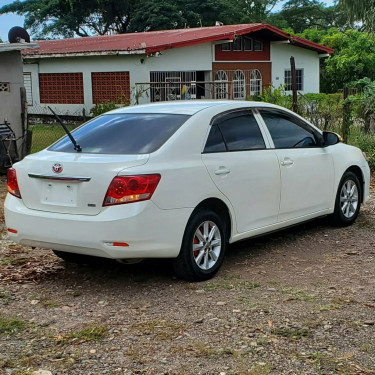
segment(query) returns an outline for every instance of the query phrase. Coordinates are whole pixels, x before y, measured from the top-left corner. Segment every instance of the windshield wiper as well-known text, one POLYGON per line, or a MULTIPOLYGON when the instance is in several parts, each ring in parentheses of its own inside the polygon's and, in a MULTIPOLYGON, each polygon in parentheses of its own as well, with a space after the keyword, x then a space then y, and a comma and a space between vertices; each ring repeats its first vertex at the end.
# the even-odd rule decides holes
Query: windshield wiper
POLYGON ((49 110, 52 112, 55 117, 59 122, 70 139, 74 147, 74 150, 78 152, 81 152, 82 150, 81 146, 78 144, 74 138, 69 130, 58 115, 54 112, 50 106, 48 106, 49 110))

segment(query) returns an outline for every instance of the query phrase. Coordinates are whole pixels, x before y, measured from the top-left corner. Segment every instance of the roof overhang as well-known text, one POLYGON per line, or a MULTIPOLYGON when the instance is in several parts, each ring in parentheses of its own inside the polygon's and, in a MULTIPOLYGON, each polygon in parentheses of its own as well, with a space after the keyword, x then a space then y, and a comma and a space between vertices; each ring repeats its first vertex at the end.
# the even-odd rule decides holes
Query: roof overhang
POLYGON ((3 52, 16 51, 20 51, 28 49, 37 49, 39 48, 39 44, 35 43, 0 43, 0 53, 3 52))
POLYGON ((24 60, 35 59, 58 58, 65 57, 76 57, 99 56, 108 56, 131 55, 139 55, 146 54, 146 50, 142 50, 122 51, 123 50, 117 51, 98 51, 92 52, 70 53, 62 53, 40 54, 24 54, 23 56, 24 60))
POLYGON ((83 38, 73 38, 62 40, 40 41, 40 50, 37 51, 27 50, 23 52, 25 59, 38 58, 89 56, 147 54, 152 54, 174 48, 188 47, 207 43, 211 43, 215 44, 219 43, 232 42, 239 36, 249 34, 253 37, 266 40, 273 42, 283 42, 303 48, 312 50, 320 54, 330 54, 335 51, 331 48, 327 47, 290 34, 269 24, 261 23, 254 24, 245 24, 172 30, 148 32, 128 34, 119 34, 111 36, 102 36, 83 38))

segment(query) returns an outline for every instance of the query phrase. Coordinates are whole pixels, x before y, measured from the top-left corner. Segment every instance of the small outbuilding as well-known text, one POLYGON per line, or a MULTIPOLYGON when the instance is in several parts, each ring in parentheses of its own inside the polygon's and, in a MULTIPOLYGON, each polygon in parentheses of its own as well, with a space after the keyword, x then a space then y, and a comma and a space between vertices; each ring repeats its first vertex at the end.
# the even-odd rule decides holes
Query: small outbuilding
POLYGON ((21 42, 19 43, 0 43, 0 168, 9 166, 13 162, 24 157, 27 152, 27 145, 28 145, 26 92, 24 87, 23 66, 21 51, 31 48, 37 48, 39 44, 21 42))

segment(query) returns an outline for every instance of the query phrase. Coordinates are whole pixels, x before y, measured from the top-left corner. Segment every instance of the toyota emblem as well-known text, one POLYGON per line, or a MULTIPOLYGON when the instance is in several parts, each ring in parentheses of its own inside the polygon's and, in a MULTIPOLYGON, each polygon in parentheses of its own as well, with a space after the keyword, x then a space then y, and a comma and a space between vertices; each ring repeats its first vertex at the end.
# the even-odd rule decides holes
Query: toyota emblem
POLYGON ((63 169, 63 165, 60 163, 55 163, 52 167, 53 172, 56 173, 61 173, 63 169))

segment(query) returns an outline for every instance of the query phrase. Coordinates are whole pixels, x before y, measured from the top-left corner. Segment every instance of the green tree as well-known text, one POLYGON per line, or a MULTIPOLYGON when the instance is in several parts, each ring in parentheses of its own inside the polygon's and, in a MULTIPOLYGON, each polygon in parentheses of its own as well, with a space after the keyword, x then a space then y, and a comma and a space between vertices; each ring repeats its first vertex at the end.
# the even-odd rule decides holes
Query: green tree
POLYGON ((375 128, 375 82, 371 81, 368 77, 362 79, 352 83, 352 87, 354 87, 358 90, 358 94, 354 97, 352 97, 352 101, 355 106, 355 110, 358 117, 362 119, 364 123, 364 130, 366 134, 370 131, 374 132, 375 128))
POLYGON ((228 0, 227 3, 230 9, 230 13, 231 23, 249 23, 268 22, 276 5, 281 2, 278 0, 254 0, 250 1, 246 0, 228 0))
POLYGON ((375 32, 375 0, 339 0, 339 3, 343 8, 347 14, 351 23, 356 22, 356 21, 362 23, 362 29, 371 32, 375 32))
POLYGON ((298 33, 297 35, 304 38, 314 42, 322 44, 323 39, 328 36, 336 34, 340 32, 337 28, 332 27, 327 30, 325 29, 319 29, 315 28, 309 29, 304 30, 302 33, 298 33))
POLYGON ((334 27, 343 28, 347 22, 347 18, 341 7, 337 6, 326 7, 323 3, 317 0, 289 0, 283 7, 281 12, 271 17, 275 20, 279 27, 281 21, 284 21, 283 26, 286 25, 291 28, 297 33, 300 33, 309 28, 316 28, 320 30, 325 30, 334 27))
POLYGON ((298 35, 314 42, 322 44, 333 48, 334 52, 329 58, 321 59, 321 92, 333 93, 346 87, 350 86, 352 81, 358 81, 367 76, 371 81, 375 81, 375 36, 358 30, 347 30, 343 32, 336 28, 331 28, 327 30, 308 29, 298 35))
POLYGON ((224 24, 237 23, 232 21, 234 21, 236 16, 233 17, 233 13, 231 9, 231 4, 229 0, 208 0, 204 1, 198 0, 192 0, 188 1, 184 0, 175 0, 178 8, 182 16, 187 27, 214 26, 216 21, 224 22, 224 24))
POLYGON ((230 6, 225 2, 221 0, 217 1, 209 0, 203 2, 199 0, 192 0, 188 2, 180 0, 145 0, 136 7, 130 26, 130 31, 143 31, 162 30, 189 27, 214 26, 217 20, 226 23, 230 20, 231 14, 230 6))
POLYGON ((163 0, 146 0, 139 5, 132 19, 129 31, 133 32, 137 31, 141 32, 146 31, 174 29, 183 27, 184 20, 175 3, 163 0))
POLYGON ((54 37, 58 36, 69 37, 76 35, 80 36, 99 35, 103 35, 110 32, 119 33, 123 33, 127 31, 135 7, 140 0, 124 0, 120 1, 112 0, 26 0, 24 1, 16 1, 0 8, 0 14, 10 13, 14 13, 25 16, 25 27, 31 31, 31 33, 38 37, 54 37))
POLYGON ((375 38, 370 34, 356 30, 349 30, 344 33, 340 32, 330 35, 325 36, 321 42, 325 45, 335 49, 334 55, 324 61, 324 66, 322 70, 322 90, 325 92, 336 92, 346 86, 351 82, 368 76, 373 82, 375 79, 375 38))

